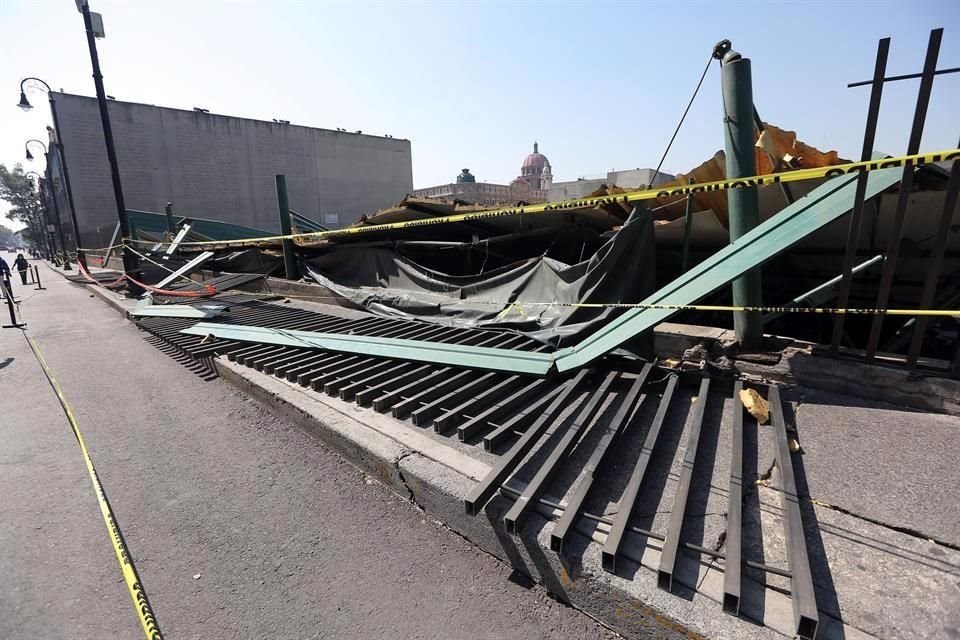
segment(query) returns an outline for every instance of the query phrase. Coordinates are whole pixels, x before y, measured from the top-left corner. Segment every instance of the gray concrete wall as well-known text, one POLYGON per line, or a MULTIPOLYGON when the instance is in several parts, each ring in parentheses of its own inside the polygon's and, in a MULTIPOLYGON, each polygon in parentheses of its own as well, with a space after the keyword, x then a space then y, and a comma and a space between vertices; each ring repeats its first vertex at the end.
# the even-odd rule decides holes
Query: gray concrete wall
MULTIPOLYGON (((291 208, 328 226, 345 226, 364 215, 396 203, 412 190, 411 143, 407 140, 349 133, 110 100, 109 107, 127 208, 161 212, 166 202, 173 201, 178 215, 208 218, 279 232, 274 175, 286 174, 291 208)), ((101 227, 100 236, 108 238, 117 218, 97 102, 94 98, 55 93, 60 129, 84 243, 97 242, 96 227, 101 227)))

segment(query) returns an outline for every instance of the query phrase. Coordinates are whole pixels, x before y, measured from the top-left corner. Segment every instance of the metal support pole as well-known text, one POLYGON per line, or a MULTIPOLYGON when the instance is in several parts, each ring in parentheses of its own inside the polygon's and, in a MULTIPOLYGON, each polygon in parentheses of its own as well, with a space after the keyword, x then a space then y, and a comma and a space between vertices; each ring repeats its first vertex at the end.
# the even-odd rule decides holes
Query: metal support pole
MULTIPOLYGON (((276 183, 278 202, 281 234, 286 236, 291 234, 291 221, 285 175, 276 175, 276 183)), ((285 269, 287 279, 295 280, 299 279, 299 275, 294 253, 294 246, 292 240, 288 239, 282 239, 282 245, 285 269)))
POLYGON ((165 217, 166 229, 169 234, 171 241, 175 235, 175 226, 173 216, 173 202, 168 202, 165 207, 165 217))
POLYGON ((53 222, 52 216, 48 202, 48 181, 45 177, 41 183, 42 197, 44 206, 45 220, 45 237, 48 245, 49 257, 50 261, 57 264, 57 250, 56 241, 54 233, 55 226, 53 222))
POLYGON ((39 270, 37 265, 33 265, 33 269, 35 280, 37 285, 34 290, 45 290, 45 287, 42 286, 39 274, 39 270))
POLYGON ((52 178, 53 173, 49 158, 49 153, 46 154, 48 178, 48 185, 50 189, 50 193, 54 208, 55 224, 60 241, 60 245, 63 256, 63 263, 62 268, 66 271, 72 270, 69 259, 69 255, 62 224, 57 197, 55 190, 55 183, 52 178))
MULTIPOLYGON (((689 252, 691 237, 694 194, 690 193, 687 197, 684 221, 684 230, 682 256, 682 266, 681 273, 686 273, 689 266, 689 252)), ((690 178, 689 185, 693 185, 696 181, 690 178)))
POLYGON ((81 248, 81 242, 80 231, 77 220, 76 211, 63 144, 62 145, 57 111, 55 101, 53 97, 53 92, 48 90, 48 98, 51 110, 54 127, 56 147, 59 157, 60 165, 64 180, 64 184, 67 195, 70 210, 71 220, 74 230, 74 237, 77 253, 77 261, 86 268, 87 264, 81 248))
MULTIPOLYGON (((721 76, 724 117, 727 180, 756 175, 756 171, 751 67, 750 60, 729 49, 723 57, 721 76)), ((758 197, 756 187, 732 189, 728 191, 729 225, 729 236, 732 244, 759 224, 758 197)), ((737 338, 743 350, 756 350, 761 347, 763 320, 759 311, 744 312, 734 312, 734 325, 737 338)), ((759 268, 754 268, 732 282, 733 306, 761 307, 761 274, 759 268)))
POLYGON ((5 275, 0 278, 0 284, 3 288, 7 304, 10 317, 10 324, 1 326, 4 328, 19 328, 27 325, 24 323, 18 323, 16 319, 12 288, 9 280, 5 275))
POLYGON ((48 229, 49 219, 49 215, 43 179, 38 179, 38 192, 42 207, 42 218, 39 222, 40 232, 39 240, 42 244, 40 249, 46 252, 49 259, 52 259, 52 253, 49 244, 49 233, 48 229))
MULTIPOLYGON (((860 172, 857 182, 854 203, 849 222, 842 269, 842 279, 837 304, 838 308, 844 309, 848 307, 853 281, 853 270, 860 236, 868 175, 864 172, 860 172)), ((868 109, 860 161, 868 161, 872 157, 884 80, 889 51, 890 37, 879 40, 876 57, 874 75, 868 109)), ((845 318, 844 314, 838 314, 833 321, 830 355, 836 357, 839 352, 845 318)))
MULTIPOLYGON (((122 237, 121 242, 130 237, 130 230, 127 216, 112 129, 108 111, 108 106, 96 46, 95 37, 90 10, 88 3, 84 2, 81 8, 85 26, 95 85, 107 154, 110 167, 113 188, 122 237)), ((138 259, 128 247, 124 246, 122 255, 125 274, 135 278, 138 267, 138 259)), ((142 292, 142 288, 132 282, 128 282, 128 289, 132 295, 139 296, 142 292)))

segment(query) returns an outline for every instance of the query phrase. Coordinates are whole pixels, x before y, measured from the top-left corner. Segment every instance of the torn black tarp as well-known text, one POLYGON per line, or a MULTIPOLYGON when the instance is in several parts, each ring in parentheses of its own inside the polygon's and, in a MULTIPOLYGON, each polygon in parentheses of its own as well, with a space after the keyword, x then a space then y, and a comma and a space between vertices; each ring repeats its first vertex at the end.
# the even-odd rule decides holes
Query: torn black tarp
POLYGON ((282 267, 283 261, 282 256, 274 252, 268 252, 258 248, 250 248, 241 250, 223 252, 207 262, 204 268, 208 270, 229 273, 253 273, 270 274, 282 267))
POLYGON ((645 213, 634 216, 588 260, 570 266, 543 255, 472 275, 451 275, 426 268, 388 248, 355 248, 347 246, 303 262, 304 273, 345 301, 385 317, 414 318, 451 326, 511 329, 552 346, 572 345, 621 312, 618 308, 571 306, 576 303, 621 303, 638 302, 655 290, 655 253, 652 215, 645 213))

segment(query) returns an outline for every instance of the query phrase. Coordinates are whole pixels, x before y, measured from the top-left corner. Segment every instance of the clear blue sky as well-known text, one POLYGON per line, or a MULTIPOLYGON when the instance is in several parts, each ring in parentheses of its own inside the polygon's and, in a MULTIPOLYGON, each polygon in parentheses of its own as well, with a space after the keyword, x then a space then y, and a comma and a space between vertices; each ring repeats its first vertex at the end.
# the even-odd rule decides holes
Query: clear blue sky
MULTIPOLYGON (((107 38, 98 42, 107 92, 119 99, 264 119, 283 118, 298 124, 388 134, 412 140, 414 183, 417 188, 450 181, 466 166, 482 181, 506 182, 513 178, 535 139, 551 161, 556 179, 601 175, 610 169, 655 166, 716 41, 725 38, 753 62, 755 104, 765 120, 798 132, 802 140, 851 158, 859 154, 869 88, 846 89, 847 82, 870 78, 878 38, 892 36, 890 74, 920 71, 930 28, 945 27, 940 67, 960 66, 960 1, 892 2, 641 3, 517 2, 293 2, 159 1, 113 2, 90 0, 94 10, 103 13, 107 38)), ((22 159, 24 140, 43 136, 49 116, 41 93, 30 97, 39 108, 26 115, 16 108, 18 80, 31 74, 69 92, 94 95, 83 24, 72 0, 0 0, 0 161, 9 165, 22 159)), ((689 169, 723 148, 718 67, 713 67, 664 167, 670 173, 689 169)), ((960 76, 937 78, 922 149, 953 148, 960 135, 960 76)), ((919 82, 909 81, 887 86, 876 148, 892 153, 904 152, 919 82)))

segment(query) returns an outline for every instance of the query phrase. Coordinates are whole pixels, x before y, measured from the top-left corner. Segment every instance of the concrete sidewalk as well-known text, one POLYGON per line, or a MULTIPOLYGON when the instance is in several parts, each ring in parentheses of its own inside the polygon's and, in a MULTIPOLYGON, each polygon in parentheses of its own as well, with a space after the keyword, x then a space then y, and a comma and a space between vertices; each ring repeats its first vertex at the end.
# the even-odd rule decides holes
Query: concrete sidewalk
MULTIPOLYGON (((612 638, 611 632, 579 612, 552 599, 540 588, 468 543, 301 430, 297 430, 222 380, 205 382, 147 344, 135 328, 87 290, 49 273, 48 291, 23 297, 22 310, 29 334, 37 341, 72 407, 165 637, 177 638, 466 638, 612 638)), ((0 584, 0 638, 136 638, 142 636, 75 440, 66 419, 19 329, 0 329, 0 584)))
MULTIPOLYGON (((820 638, 956 638, 960 633, 960 508, 960 477, 954 455, 960 419, 798 387, 786 395, 804 455, 796 458, 801 503, 821 617, 820 638)), ((788 581, 745 569, 743 615, 754 622, 723 615, 718 604, 722 591, 722 564, 686 559, 676 579, 689 587, 671 595, 656 588, 657 546, 635 536, 628 539, 625 555, 636 562, 623 575, 613 575, 600 570, 598 542, 605 540, 604 526, 579 526, 573 563, 560 563, 548 544, 555 514, 546 508, 528 522, 517 539, 502 530, 502 515, 512 502, 499 496, 489 506, 485 517, 465 517, 461 501, 496 458, 479 448, 422 430, 218 358, 221 375, 272 406, 287 424, 301 425, 386 484, 475 543, 541 581, 548 589, 629 636, 779 637, 790 634, 791 618, 788 581)), ((777 472, 769 434, 759 429, 755 435, 755 459, 747 461, 753 487, 745 498, 745 554, 775 566, 785 566, 777 472), (767 534, 759 539, 746 534, 751 527, 767 534)), ((716 444, 707 475, 695 480, 706 515, 693 543, 723 548, 726 496, 728 422, 720 419, 715 431, 703 436, 716 444)), ((647 506, 652 530, 661 525, 675 490, 679 459, 666 467, 663 493, 647 506)), ((96 293, 121 310, 133 304, 97 289, 96 293)), ((618 508, 615 500, 589 506, 595 512, 611 514, 618 508)), ((716 416, 729 415, 725 401, 707 409, 716 416)), ((629 470, 623 469, 605 480, 615 488, 629 470)), ((575 477, 558 481, 569 492, 575 487, 575 477)), ((565 495, 547 496, 562 505, 565 495)), ((682 452, 682 439, 674 444, 682 452)))

